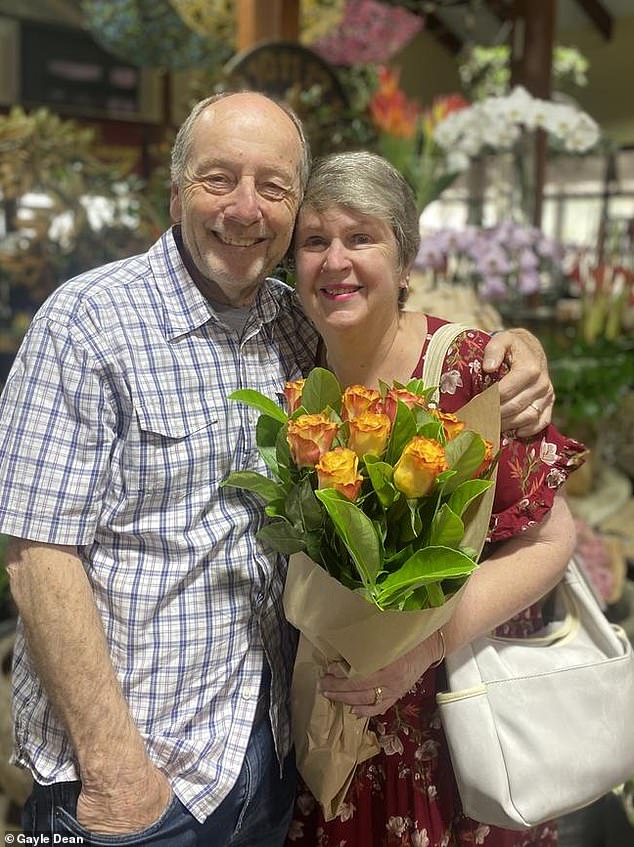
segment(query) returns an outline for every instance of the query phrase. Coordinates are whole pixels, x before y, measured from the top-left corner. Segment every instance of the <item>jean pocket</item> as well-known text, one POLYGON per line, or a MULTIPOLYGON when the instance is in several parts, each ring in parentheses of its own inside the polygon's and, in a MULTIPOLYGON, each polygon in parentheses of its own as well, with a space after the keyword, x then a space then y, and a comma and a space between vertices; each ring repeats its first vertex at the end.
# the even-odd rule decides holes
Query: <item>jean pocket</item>
POLYGON ((179 809, 181 804, 174 793, 170 802, 157 820, 149 826, 141 830, 130 833, 113 834, 99 833, 94 833, 81 825, 74 816, 61 806, 55 806, 55 816, 57 824, 64 833, 81 837, 85 843, 94 847, 108 847, 108 845, 120 845, 124 847, 128 845, 151 845, 155 836, 160 835, 162 831, 167 825, 170 819, 179 809))

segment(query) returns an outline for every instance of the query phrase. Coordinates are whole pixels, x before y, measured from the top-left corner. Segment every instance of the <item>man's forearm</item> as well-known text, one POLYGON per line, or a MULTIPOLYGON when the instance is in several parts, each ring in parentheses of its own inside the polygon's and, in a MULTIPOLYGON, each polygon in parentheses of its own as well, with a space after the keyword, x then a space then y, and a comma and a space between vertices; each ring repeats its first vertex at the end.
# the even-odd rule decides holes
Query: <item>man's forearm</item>
POLYGON ((58 717, 67 729, 80 766, 82 779, 116 780, 119 770, 142 768, 148 763, 142 739, 131 718, 110 659, 103 628, 83 566, 74 548, 25 542, 14 540, 8 548, 8 570, 13 597, 24 624, 29 652, 43 686, 58 717))

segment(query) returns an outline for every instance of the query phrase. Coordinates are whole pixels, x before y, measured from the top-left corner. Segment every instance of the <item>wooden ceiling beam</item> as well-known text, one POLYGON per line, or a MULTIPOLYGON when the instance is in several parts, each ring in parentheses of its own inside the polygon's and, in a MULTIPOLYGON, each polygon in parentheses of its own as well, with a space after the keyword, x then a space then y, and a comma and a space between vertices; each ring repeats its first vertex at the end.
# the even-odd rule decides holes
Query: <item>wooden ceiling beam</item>
POLYGON ((599 0, 574 0, 580 8, 581 7, 594 24, 596 28, 607 42, 612 39, 614 20, 611 14, 599 0))

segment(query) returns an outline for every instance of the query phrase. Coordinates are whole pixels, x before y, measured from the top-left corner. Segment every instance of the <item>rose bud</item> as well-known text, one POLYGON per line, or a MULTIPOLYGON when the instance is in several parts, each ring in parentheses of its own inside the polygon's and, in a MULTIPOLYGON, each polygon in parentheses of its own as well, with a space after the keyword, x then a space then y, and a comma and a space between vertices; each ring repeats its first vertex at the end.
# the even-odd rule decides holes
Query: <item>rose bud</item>
POLYGON ((338 425, 323 414, 304 414, 295 419, 288 422, 287 439, 290 448, 291 456, 297 467, 313 467, 326 452, 330 450, 333 441, 338 431, 338 425))
POLYGON ((284 393, 286 399, 289 416, 293 414, 301 404, 302 394, 305 381, 303 378, 298 380, 285 382, 284 393))
POLYGON ((348 446, 360 458, 367 454, 372 454, 378 457, 384 452, 389 436, 391 425, 389 417, 381 413, 366 412, 349 421, 349 431, 348 446))
POLYGON ((348 448, 339 447, 324 454, 316 466, 319 489, 334 489, 340 493, 349 500, 354 501, 359 495, 363 479, 358 470, 358 459, 356 454, 348 448))
POLYGON ((404 403, 410 409, 416 407, 427 408, 427 404, 424 398, 417 395, 405 389, 399 388, 391 388, 382 402, 382 411, 389 417, 392 424, 396 416, 397 408, 397 404, 399 400, 404 403))
POLYGON ((437 475, 448 468, 444 448, 435 440, 426 438, 422 436, 415 436, 406 445, 394 469, 393 481, 396 488, 408 498, 417 498, 425 495, 433 488, 437 475))
POLYGON ((428 410, 442 423, 446 440, 451 440, 454 438, 464 430, 465 426, 464 422, 459 419, 456 415, 449 413, 445 413, 438 409, 432 409, 428 410))
POLYGON ((343 420, 350 420, 368 411, 376 411, 376 407, 380 403, 381 399, 379 392, 361 385, 353 385, 346 388, 342 397, 342 410, 341 415, 343 420))

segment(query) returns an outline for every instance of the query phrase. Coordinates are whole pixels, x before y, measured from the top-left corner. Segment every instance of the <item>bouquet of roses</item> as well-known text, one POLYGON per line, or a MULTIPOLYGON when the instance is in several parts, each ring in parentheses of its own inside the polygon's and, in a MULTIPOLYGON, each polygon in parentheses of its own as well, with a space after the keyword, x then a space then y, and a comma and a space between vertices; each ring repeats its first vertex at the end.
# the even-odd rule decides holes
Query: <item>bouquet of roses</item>
POLYGON ((490 390, 475 398, 457 415, 442 413, 429 400, 434 390, 415 378, 405 385, 382 385, 380 392, 360 385, 342 390, 331 372, 315 367, 306 379, 286 384, 287 412, 259 393, 245 388, 230 396, 261 411, 256 430, 258 448, 273 478, 249 470, 232 473, 224 483, 254 492, 264 500, 269 521, 258 533, 262 543, 291 556, 284 600, 287 619, 302 632, 294 674, 292 694, 294 734, 300 772, 330 819, 336 814, 357 764, 379 751, 375 735, 367 730, 367 719, 353 715, 348 707, 330 702, 317 691, 321 670, 334 660, 346 662, 351 674, 365 676, 401 657, 449 620, 484 544, 493 498, 494 451, 498 436, 497 395, 490 390))

